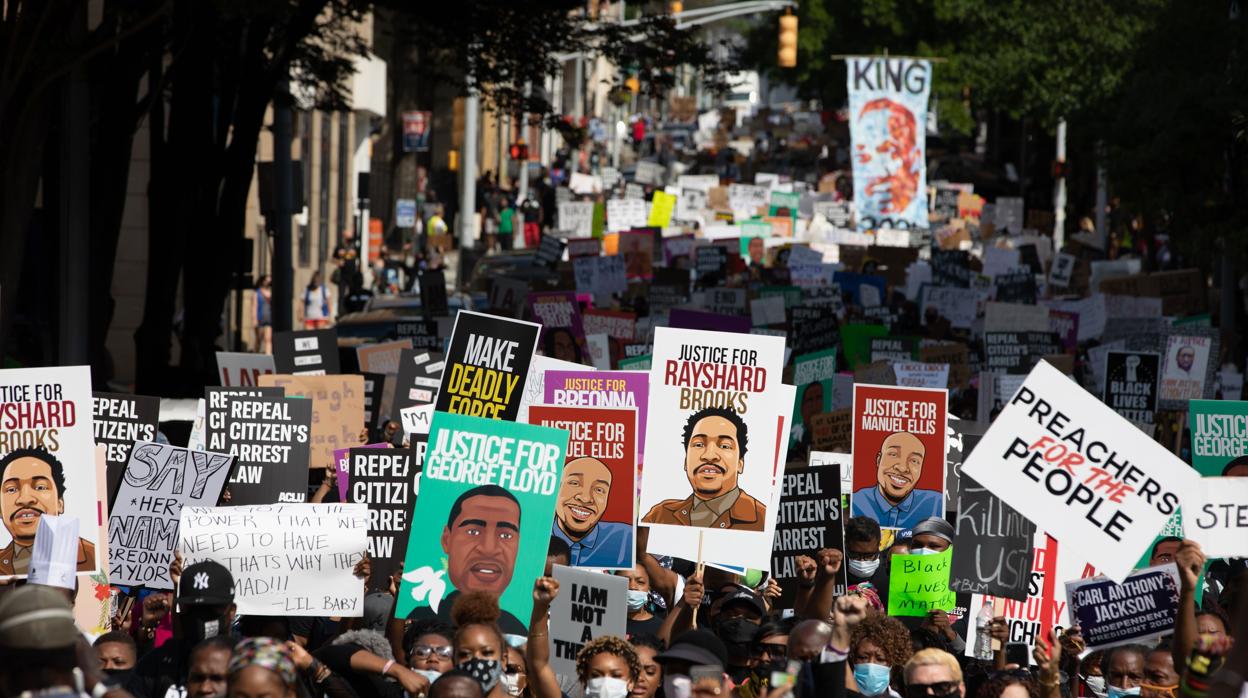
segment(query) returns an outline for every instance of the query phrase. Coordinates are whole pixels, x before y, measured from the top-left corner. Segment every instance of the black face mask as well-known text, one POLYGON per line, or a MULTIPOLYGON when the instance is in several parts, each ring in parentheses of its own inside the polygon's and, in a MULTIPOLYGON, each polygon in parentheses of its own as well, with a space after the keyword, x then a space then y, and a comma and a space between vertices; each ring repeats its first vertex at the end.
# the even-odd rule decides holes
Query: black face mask
POLYGON ((133 669, 102 669, 103 673, 108 676, 108 683, 115 686, 119 686, 124 685, 131 673, 133 669))

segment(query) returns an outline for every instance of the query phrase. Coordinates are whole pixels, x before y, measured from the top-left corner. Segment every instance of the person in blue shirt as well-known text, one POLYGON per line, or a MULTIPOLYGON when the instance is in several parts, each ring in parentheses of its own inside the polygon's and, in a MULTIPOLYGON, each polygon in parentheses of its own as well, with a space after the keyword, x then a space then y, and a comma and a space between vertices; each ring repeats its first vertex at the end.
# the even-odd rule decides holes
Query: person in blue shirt
POLYGON ((922 473, 926 448, 918 437, 908 432, 894 432, 883 441, 876 457, 877 471, 877 483, 873 487, 859 489, 853 493, 852 507, 854 515, 866 516, 876 520, 883 528, 911 528, 927 518, 942 515, 943 494, 939 491, 915 489, 922 473))
POLYGON ((608 466, 596 458, 580 457, 566 463, 557 502, 552 534, 568 543, 571 552, 570 565, 575 567, 620 568, 631 566, 634 543, 631 522, 602 521, 611 494, 612 472, 608 466))

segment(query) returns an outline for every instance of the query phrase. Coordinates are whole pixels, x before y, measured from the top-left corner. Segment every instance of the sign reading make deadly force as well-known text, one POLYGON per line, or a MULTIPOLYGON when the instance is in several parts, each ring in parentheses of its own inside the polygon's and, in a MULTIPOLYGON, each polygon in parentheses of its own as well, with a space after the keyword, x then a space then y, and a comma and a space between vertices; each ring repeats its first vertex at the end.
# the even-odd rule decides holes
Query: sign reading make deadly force
POLYGON ((461 310, 457 315, 435 404, 435 411, 512 421, 517 418, 529 365, 532 359, 541 325, 461 310))

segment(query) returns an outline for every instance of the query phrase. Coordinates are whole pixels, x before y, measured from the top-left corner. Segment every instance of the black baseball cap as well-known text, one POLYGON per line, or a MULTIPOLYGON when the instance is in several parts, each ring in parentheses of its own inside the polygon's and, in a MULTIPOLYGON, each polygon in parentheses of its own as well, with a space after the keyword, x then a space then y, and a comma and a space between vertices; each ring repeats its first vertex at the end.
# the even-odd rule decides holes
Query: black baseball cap
POLYGON ((190 565, 184 570, 179 582, 177 600, 178 606, 220 605, 234 603, 234 581, 229 570, 215 561, 207 560, 190 565))
POLYGON ((656 661, 662 663, 666 661, 683 661, 698 665, 716 665, 722 667, 727 665, 727 649, 725 644, 712 632, 700 629, 688 631, 677 637, 669 648, 656 656, 656 661))
POLYGON ((760 617, 766 616, 767 612, 765 605, 758 595, 750 591, 741 590, 733 593, 724 599, 720 606, 721 612, 732 604, 745 604, 757 611, 760 617))

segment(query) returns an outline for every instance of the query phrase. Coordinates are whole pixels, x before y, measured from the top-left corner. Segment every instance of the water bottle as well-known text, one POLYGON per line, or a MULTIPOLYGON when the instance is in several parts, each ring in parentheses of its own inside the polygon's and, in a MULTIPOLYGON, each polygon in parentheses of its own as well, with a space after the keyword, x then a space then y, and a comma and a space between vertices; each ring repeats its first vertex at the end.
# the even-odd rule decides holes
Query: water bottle
POLYGON ((990 632, 990 628, 993 616, 992 606, 985 603, 975 618, 976 637, 973 656, 980 660, 991 661, 994 655, 992 647, 992 638, 990 632))

